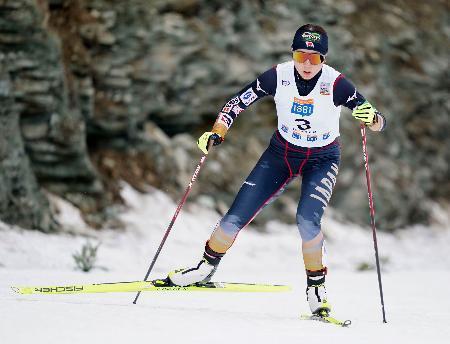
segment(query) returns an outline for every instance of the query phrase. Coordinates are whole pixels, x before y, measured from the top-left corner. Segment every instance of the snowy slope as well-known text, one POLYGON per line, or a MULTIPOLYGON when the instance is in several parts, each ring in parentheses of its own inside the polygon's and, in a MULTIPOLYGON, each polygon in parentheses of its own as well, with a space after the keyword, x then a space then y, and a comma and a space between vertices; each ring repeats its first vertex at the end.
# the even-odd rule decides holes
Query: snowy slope
MULTIPOLYGON (((438 227, 426 230, 418 227, 393 235, 379 233, 380 254, 383 259, 383 281, 388 324, 382 324, 376 273, 372 270, 357 273, 356 268, 363 263, 373 264, 374 257, 371 233, 354 225, 338 223, 334 218, 330 208, 322 226, 327 236, 327 247, 330 272, 326 283, 336 318, 353 320, 351 328, 344 329, 324 324, 299 320, 299 314, 308 312, 304 294, 305 284, 299 236, 295 227, 272 222, 267 227, 267 233, 261 234, 250 228, 244 230, 221 264, 214 280, 291 284, 293 292, 274 294, 143 293, 137 305, 132 305, 133 293, 115 294, 22 296, 14 294, 8 289, 12 285, 58 284, 136 280, 142 279, 177 205, 159 190, 144 196, 125 186, 123 194, 131 208, 121 216, 127 224, 127 231, 107 230, 98 232, 86 228, 75 209, 60 200, 56 200, 61 210, 61 220, 73 227, 73 233, 51 235, 11 228, 0 222, 0 343, 129 343, 136 341, 172 341, 190 343, 277 343, 311 341, 334 343, 439 343, 450 335, 450 296, 445 291, 450 282, 449 231, 438 227), (100 242, 98 268, 87 274, 75 270, 71 255, 87 241, 100 242)), ((196 262, 201 256, 204 244, 219 216, 213 211, 190 204, 180 214, 151 276, 160 278, 172 269, 196 262)))

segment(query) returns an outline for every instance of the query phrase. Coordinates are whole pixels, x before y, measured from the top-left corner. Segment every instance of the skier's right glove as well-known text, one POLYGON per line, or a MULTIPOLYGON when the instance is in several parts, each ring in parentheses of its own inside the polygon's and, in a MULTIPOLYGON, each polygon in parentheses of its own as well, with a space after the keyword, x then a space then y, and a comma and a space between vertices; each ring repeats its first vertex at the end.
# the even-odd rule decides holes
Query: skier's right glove
POLYGON ((220 144, 224 141, 224 138, 217 133, 213 132, 206 132, 202 134, 202 136, 197 140, 197 144, 200 149, 204 154, 208 154, 208 151, 209 145, 211 141, 213 142, 213 146, 216 146, 220 144))

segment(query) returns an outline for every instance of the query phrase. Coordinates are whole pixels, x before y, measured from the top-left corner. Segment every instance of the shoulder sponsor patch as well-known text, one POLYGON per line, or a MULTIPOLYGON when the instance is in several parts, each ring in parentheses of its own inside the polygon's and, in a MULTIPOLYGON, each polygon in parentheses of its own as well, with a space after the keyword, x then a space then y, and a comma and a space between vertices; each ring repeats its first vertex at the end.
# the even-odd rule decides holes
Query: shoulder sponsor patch
POLYGON ((240 98, 245 105, 248 106, 254 101, 258 98, 257 96, 251 87, 245 91, 240 97, 240 98))

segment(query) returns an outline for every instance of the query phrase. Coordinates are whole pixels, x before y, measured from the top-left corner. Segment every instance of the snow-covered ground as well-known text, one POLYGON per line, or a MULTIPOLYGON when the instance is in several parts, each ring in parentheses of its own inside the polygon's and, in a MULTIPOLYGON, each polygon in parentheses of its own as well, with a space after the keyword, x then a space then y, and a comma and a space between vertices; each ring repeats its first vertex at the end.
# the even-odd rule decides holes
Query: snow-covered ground
MULTIPOLYGON (((56 236, 12 228, 0 222, 0 343, 33 343, 130 343, 134 342, 235 343, 360 343, 439 343, 450 337, 450 295, 445 291, 450 282, 450 230, 437 226, 430 228, 415 227, 393 235, 378 233, 380 254, 383 262, 383 283, 388 324, 382 324, 376 271, 357 272, 359 266, 374 264, 374 252, 371 232, 354 225, 337 222, 329 208, 322 225, 327 237, 328 267, 327 290, 337 318, 353 320, 350 328, 341 328, 331 325, 299 320, 299 315, 308 311, 304 293, 305 283, 299 236, 296 227, 273 222, 268 225, 265 233, 259 233, 251 228, 245 229, 225 257, 214 279, 241 282, 260 282, 292 285, 293 291, 284 293, 142 293, 137 305, 132 304, 135 293, 63 295, 18 295, 9 290, 12 285, 48 285, 135 280, 142 279, 177 206, 165 194, 157 190, 150 194, 142 195, 125 186, 122 194, 131 208, 121 216, 127 225, 127 230, 94 231, 86 228, 75 208, 57 199, 61 211, 61 220, 74 229, 56 236), (72 256, 87 240, 101 244, 98 253, 98 268, 86 273, 75 270, 72 256)), ((197 262, 203 251, 203 246, 219 216, 215 212, 189 203, 180 214, 150 278, 163 277, 170 270, 197 262)))

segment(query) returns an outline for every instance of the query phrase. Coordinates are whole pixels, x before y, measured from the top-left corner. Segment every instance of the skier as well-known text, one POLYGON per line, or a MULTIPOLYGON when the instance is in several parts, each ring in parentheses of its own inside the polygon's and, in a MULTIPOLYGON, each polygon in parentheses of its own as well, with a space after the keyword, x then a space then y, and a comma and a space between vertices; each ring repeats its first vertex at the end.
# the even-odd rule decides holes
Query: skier
POLYGON ((312 314, 328 316, 331 308, 326 296, 325 281, 327 270, 323 260, 324 236, 321 230, 321 219, 335 186, 340 161, 339 122, 341 105, 351 109, 353 117, 362 122, 373 131, 382 131, 386 123, 385 118, 361 95, 347 78, 325 63, 328 50, 328 37, 326 31, 319 25, 305 24, 296 31, 292 44, 293 60, 279 64, 268 70, 230 99, 222 108, 210 132, 206 132, 196 141, 199 147, 206 155, 210 141, 215 145, 221 144, 233 122, 243 110, 261 98, 270 95, 274 97, 278 119, 278 127, 271 139, 269 145, 241 187, 231 207, 214 229, 206 244, 202 260, 195 266, 170 272, 167 277, 172 284, 182 286, 210 280, 222 258, 233 243, 241 229, 248 225, 259 212, 281 194, 287 185, 297 176, 302 175, 301 194, 297 210, 296 219, 302 242, 302 251, 307 279, 306 295, 312 314))

